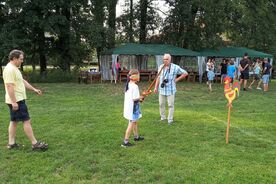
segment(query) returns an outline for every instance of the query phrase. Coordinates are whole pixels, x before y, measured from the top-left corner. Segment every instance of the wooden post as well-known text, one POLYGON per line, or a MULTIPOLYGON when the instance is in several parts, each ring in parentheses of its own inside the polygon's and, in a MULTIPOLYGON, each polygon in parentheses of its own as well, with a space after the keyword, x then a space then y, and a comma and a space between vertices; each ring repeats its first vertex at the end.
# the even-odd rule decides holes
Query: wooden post
POLYGON ((228 119, 226 133, 226 144, 228 144, 229 140, 229 136, 230 122, 230 117, 231 109, 231 105, 228 105, 228 119))

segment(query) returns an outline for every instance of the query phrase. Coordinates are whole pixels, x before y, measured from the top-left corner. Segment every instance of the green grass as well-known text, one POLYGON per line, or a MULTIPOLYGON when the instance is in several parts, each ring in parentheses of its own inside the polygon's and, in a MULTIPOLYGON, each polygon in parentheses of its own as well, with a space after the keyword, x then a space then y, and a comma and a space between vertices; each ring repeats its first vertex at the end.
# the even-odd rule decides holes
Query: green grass
MULTIPOLYGON (((17 142, 26 146, 19 150, 7 150, 5 146, 7 142, 7 131, 9 119, 8 109, 3 100, 4 94, 3 85, 1 85, 0 122, 0 183, 212 183, 274 183, 276 179, 276 123, 276 81, 270 82, 270 91, 266 93, 255 90, 247 92, 241 91, 240 97, 234 101, 231 116, 230 141, 229 145, 225 145, 225 134, 227 119, 226 100, 223 93, 223 86, 214 84, 214 92, 209 93, 206 84, 202 84, 182 82, 178 84, 175 106, 175 125, 171 126, 159 122, 159 112, 157 95, 150 95, 142 105, 143 116, 140 122, 140 133, 145 136, 145 140, 128 149, 119 147, 128 123, 122 116, 123 104, 123 84, 113 85, 108 83, 87 85, 83 84, 34 84, 44 90, 44 95, 40 97, 28 92, 27 102, 32 120, 34 132, 37 138, 49 143, 49 150, 45 152, 32 152, 30 143, 23 133, 21 123, 17 131, 17 142)), ((148 83, 140 83, 140 90, 145 89, 148 83)))

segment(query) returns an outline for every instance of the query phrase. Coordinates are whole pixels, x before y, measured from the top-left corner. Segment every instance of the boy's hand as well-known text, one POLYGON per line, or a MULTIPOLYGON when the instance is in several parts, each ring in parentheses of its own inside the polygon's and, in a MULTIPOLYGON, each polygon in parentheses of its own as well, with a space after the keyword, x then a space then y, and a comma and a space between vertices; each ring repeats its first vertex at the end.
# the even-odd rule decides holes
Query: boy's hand
POLYGON ((145 97, 146 96, 141 95, 139 101, 142 102, 144 101, 145 97))

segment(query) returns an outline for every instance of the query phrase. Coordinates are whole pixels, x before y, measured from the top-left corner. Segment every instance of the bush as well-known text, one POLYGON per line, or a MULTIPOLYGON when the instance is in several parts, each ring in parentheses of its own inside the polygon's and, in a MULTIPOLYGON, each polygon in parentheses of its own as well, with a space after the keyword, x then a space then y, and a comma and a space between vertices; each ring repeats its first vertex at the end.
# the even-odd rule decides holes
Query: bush
POLYGON ((24 72, 23 74, 25 79, 31 82, 32 83, 57 83, 72 82, 76 82, 77 80, 77 71, 67 72, 65 72, 60 69, 52 69, 48 71, 47 72, 46 74, 42 75, 38 72, 24 72))

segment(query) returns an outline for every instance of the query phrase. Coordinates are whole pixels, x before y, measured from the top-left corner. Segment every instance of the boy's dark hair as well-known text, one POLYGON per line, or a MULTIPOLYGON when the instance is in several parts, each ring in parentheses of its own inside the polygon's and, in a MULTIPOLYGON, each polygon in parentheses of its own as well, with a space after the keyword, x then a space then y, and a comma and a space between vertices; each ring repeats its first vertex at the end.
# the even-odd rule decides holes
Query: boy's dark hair
POLYGON ((21 56, 19 55, 24 55, 24 52, 20 50, 12 50, 9 54, 9 60, 13 60, 14 58, 17 59, 21 56))
POLYGON ((248 53, 244 53, 245 58, 247 55, 248 57, 248 53))

